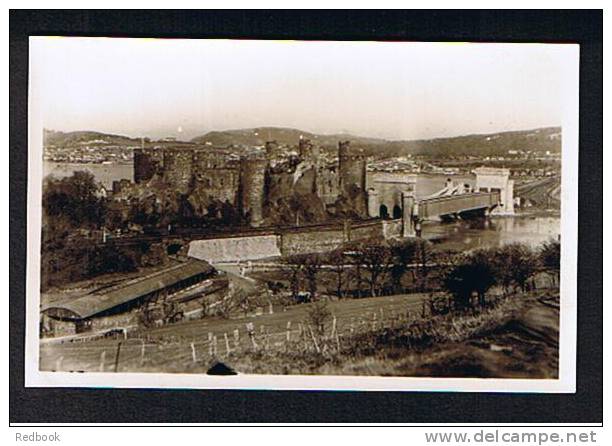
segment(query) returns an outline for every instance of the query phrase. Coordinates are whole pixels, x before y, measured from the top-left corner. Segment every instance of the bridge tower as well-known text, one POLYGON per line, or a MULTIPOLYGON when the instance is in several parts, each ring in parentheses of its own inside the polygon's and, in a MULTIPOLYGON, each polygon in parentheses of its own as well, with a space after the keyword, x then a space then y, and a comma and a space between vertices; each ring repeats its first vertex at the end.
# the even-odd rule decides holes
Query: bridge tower
POLYGON ((500 192, 500 203, 495 207, 491 213, 493 215, 514 215, 514 195, 513 191, 514 185, 514 181, 509 179, 511 170, 503 168, 481 167, 474 170, 476 177, 476 181, 475 192, 500 192))
POLYGON ((402 237, 414 237, 417 235, 415 225, 416 221, 415 216, 417 216, 418 212, 416 200, 413 192, 402 192, 402 237))
POLYGON ((375 188, 371 188, 367 190, 368 208, 368 217, 379 217, 380 212, 379 207, 380 206, 379 201, 379 193, 375 188))

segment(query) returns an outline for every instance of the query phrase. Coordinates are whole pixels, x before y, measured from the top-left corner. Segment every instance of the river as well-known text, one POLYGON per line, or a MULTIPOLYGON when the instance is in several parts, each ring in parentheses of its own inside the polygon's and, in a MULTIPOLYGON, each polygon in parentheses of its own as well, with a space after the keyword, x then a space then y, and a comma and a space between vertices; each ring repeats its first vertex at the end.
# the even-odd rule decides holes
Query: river
MULTIPOLYGON (((560 233, 560 217, 555 213, 522 214, 517 211, 517 215, 512 217, 500 216, 494 216, 488 219, 460 220, 448 223, 428 222, 423 224, 423 235, 444 249, 463 250, 468 250, 480 247, 497 246, 513 242, 521 242, 535 247, 550 239, 557 239, 560 233)), ((416 194, 419 199, 444 188, 447 178, 451 178, 455 184, 462 183, 475 185, 475 176, 449 176, 441 175, 421 174, 417 177, 416 194)))
POLYGON ((44 161, 43 166, 44 176, 51 175, 61 178, 72 175, 76 171, 87 171, 92 173, 98 182, 102 183, 106 189, 111 189, 113 181, 123 179, 133 180, 133 165, 129 163, 98 164, 96 163, 61 163, 48 161, 44 161))
POLYGON ((560 232, 560 218, 556 215, 540 215, 518 214, 512 217, 493 217, 486 219, 461 220, 448 223, 428 222, 423 225, 423 235, 442 248, 464 251, 481 247, 498 246, 513 242, 519 242, 536 247, 549 240, 558 239, 560 232))

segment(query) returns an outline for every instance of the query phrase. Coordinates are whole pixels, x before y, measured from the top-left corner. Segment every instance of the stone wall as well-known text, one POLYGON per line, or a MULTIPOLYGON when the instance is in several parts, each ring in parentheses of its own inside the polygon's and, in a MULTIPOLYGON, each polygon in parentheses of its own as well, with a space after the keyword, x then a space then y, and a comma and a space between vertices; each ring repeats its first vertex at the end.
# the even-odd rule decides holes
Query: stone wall
POLYGON ((350 240, 362 240, 380 238, 382 239, 383 235, 383 229, 381 220, 370 222, 357 224, 352 225, 350 231, 350 240))
POLYGON ((182 193, 186 193, 189 189, 191 185, 192 171, 192 164, 193 151, 188 149, 165 149, 163 152, 163 179, 169 186, 182 193))
POLYGON ((330 251, 342 245, 346 240, 345 234, 343 229, 332 229, 303 230, 284 233, 281 237, 281 249, 282 255, 291 255, 305 253, 323 252, 330 251))
POLYGON ((253 260, 298 254, 330 251, 349 241, 394 238, 401 237, 402 221, 398 219, 385 221, 379 220, 351 225, 290 229, 278 234, 271 234, 252 236, 241 236, 192 241, 189 245, 188 256, 208 261, 212 263, 253 260))
POLYGON ((316 186, 315 184, 316 193, 326 205, 335 203, 339 194, 339 175, 337 166, 325 166, 327 167, 318 168, 316 176, 316 186))
POLYGON ((402 237, 402 232, 403 224, 402 219, 397 219, 395 220, 388 220, 382 221, 382 233, 384 238, 387 239, 399 238, 402 237))
POLYGON ((280 236, 272 234, 271 235, 232 237, 192 241, 189 245, 188 256, 213 263, 218 263, 260 259, 272 257, 277 257, 281 255, 280 244, 280 236))

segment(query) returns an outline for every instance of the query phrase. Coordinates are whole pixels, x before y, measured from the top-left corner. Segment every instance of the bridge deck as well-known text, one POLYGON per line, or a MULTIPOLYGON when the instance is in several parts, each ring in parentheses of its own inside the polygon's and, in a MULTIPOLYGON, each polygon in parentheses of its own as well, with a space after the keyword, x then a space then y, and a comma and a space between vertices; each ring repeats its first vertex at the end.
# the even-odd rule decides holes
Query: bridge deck
POLYGON ((461 194, 427 199, 419 201, 418 214, 419 219, 427 219, 464 212, 481 209, 486 209, 491 208, 499 204, 500 200, 500 196, 499 192, 473 192, 475 193, 461 194))

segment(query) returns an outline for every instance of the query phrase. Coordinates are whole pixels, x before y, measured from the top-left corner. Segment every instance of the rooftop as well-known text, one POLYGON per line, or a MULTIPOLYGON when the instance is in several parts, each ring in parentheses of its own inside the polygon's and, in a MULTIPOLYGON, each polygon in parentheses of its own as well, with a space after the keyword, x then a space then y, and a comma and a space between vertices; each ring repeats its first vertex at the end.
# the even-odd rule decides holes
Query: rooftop
POLYGON ((150 274, 109 287, 100 289, 80 297, 46 304, 42 306, 41 311, 54 310, 67 311, 79 319, 85 319, 154 292, 158 291, 201 273, 210 274, 214 272, 214 268, 207 262, 194 259, 162 269, 150 274))

